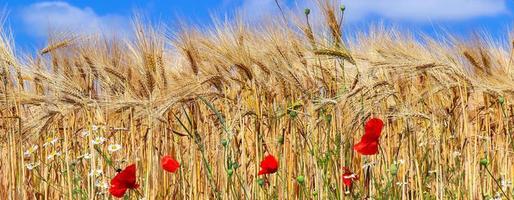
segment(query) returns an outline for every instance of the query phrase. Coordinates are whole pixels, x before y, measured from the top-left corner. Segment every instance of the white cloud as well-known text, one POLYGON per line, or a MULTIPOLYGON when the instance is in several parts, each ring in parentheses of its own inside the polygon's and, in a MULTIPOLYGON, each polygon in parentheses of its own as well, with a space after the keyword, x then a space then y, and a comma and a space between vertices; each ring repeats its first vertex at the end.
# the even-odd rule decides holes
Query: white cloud
POLYGON ((76 7, 66 2, 56 1, 46 1, 32 4, 24 8, 21 12, 21 18, 28 33, 33 36, 38 37, 46 37, 49 31, 69 31, 84 34, 96 33, 100 32, 106 35, 122 35, 126 34, 129 26, 129 20, 125 17, 113 14, 105 15, 99 15, 89 7, 81 8, 76 7))
POLYGON ((376 15, 390 19, 411 21, 415 21, 419 22, 424 21, 449 21, 464 20, 476 17, 489 16, 493 16, 509 12, 507 11, 506 0, 347 0, 343 1, 347 8, 348 20, 352 21, 362 19, 369 15, 376 15))
MULTIPOLYGON (((371 15, 382 17, 387 19, 418 22, 441 21, 455 21, 471 19, 475 17, 492 16, 500 14, 508 13, 507 4, 506 0, 339 0, 347 7, 346 18, 349 22, 362 20, 371 15)), ((247 11, 247 15, 255 18, 259 18, 272 14, 276 14, 276 6, 274 0, 242 0, 242 9, 247 11)), ((290 6, 302 8, 308 7, 312 8, 316 7, 314 2, 317 0, 279 0, 283 6, 285 1, 289 3, 290 6)))

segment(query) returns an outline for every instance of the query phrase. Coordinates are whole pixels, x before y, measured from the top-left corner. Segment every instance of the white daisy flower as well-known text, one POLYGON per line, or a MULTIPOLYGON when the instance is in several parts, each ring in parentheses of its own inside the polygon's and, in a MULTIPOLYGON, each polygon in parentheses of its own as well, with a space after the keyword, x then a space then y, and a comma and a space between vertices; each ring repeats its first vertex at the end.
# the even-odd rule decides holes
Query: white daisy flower
POLYGON ((29 148, 29 149, 24 152, 24 156, 27 157, 28 157, 38 149, 38 145, 33 145, 33 146, 29 148))
POLYGON ((512 182, 502 178, 500 182, 500 184, 503 188, 507 188, 512 186, 512 182))
POLYGON ((103 137, 99 136, 101 137, 97 137, 92 140, 92 143, 95 145, 103 144, 107 139, 103 137))
POLYGON ((368 167, 371 167, 375 165, 375 164, 374 160, 373 162, 365 163, 362 167, 362 169, 364 169, 368 167))
POLYGON ((108 146, 108 151, 111 152, 115 152, 121 149, 123 147, 119 144, 112 144, 108 146))
POLYGON ((461 155, 462 154, 458 151, 454 151, 452 154, 454 158, 460 157, 461 155))
POLYGON ((98 170, 92 170, 89 174, 89 176, 99 177, 100 176, 104 173, 103 172, 101 169, 96 169, 98 170))
POLYGON ((39 163, 30 163, 26 165, 26 168, 29 170, 31 170, 39 166, 39 163))
POLYGON ((401 185, 406 185, 409 183, 405 182, 397 182, 396 185, 403 186, 401 185))
POLYGON ((92 125, 92 131, 96 132, 96 130, 97 132, 100 127, 96 125, 92 125))
POLYGON ((91 134, 90 133, 88 130, 84 130, 83 132, 82 130, 81 137, 83 138, 87 137, 91 134))
POLYGON ((49 161, 54 159, 56 157, 61 156, 61 152, 55 152, 55 151, 51 153, 47 156, 47 160, 49 160, 49 161))
POLYGON ((90 153, 86 153, 77 157, 77 160, 84 159, 86 159, 87 160, 91 158, 91 157, 90 153))
POLYGON ((97 180, 95 184, 95 186, 100 188, 107 189, 111 186, 105 181, 101 180, 97 180))
POLYGON ((51 145, 55 145, 59 140, 59 138, 48 138, 47 142, 44 143, 43 146, 44 147, 51 145))

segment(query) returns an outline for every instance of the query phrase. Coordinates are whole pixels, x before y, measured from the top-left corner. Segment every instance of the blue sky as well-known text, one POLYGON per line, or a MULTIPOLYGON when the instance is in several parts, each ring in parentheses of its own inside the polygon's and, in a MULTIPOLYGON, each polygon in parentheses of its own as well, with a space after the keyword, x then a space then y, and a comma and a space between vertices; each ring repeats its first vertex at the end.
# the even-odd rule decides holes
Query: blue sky
MULTIPOLYGON (((130 20, 135 11, 140 13, 154 22, 162 22, 172 27, 179 19, 200 26, 208 26, 212 24, 211 16, 233 16, 235 10, 244 10, 249 21, 254 21, 267 16, 277 15, 278 11, 273 0, 125 0, 91 0, 57 1, 13 0, 3 0, 0 4, 7 12, 7 21, 5 26, 11 29, 18 48, 29 50, 42 47, 45 43, 48 30, 61 29, 71 32, 85 33, 102 31, 106 34, 130 34, 130 20)), ((468 36, 474 32, 484 32, 499 40, 504 39, 514 19, 514 1, 506 0, 341 0, 347 6, 346 24, 350 32, 367 30, 370 25, 382 23, 388 26, 396 26, 402 30, 426 34, 434 36, 443 31, 463 37, 468 36)), ((313 0, 280 0, 281 3, 290 8, 297 8, 299 13, 305 7, 313 7, 313 0)))

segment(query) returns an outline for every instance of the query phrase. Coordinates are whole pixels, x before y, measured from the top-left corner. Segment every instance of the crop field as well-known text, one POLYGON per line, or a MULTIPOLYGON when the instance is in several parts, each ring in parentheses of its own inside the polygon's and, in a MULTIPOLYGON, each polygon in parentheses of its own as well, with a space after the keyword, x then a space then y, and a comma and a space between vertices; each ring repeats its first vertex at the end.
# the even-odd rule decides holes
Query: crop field
POLYGON ((219 20, 211 27, 201 29, 188 24, 172 29, 138 20, 133 21, 133 38, 106 38, 101 35, 49 34, 47 46, 34 52, 17 52, 8 27, 0 30, 0 199, 313 199, 514 199, 514 85, 513 40, 494 41, 483 35, 464 40, 449 35, 438 38, 419 36, 377 26, 366 32, 344 32, 344 12, 352 12, 331 1, 318 0, 317 7, 304 10, 283 9, 280 18, 256 22, 219 20))

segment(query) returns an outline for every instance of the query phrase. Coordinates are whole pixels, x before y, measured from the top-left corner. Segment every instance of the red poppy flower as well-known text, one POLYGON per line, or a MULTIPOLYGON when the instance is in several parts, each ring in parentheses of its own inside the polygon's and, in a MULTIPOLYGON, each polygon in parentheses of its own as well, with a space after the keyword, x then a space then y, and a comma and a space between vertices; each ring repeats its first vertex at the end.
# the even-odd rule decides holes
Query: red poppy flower
POLYGON ((364 155, 373 155, 378 153, 379 137, 380 137, 383 126, 383 121, 377 118, 373 118, 368 121, 365 125, 365 133, 362 137, 360 142, 355 145, 354 146, 354 150, 364 155))
POLYGON ((116 175, 111 181, 111 185, 109 189, 110 194, 116 197, 120 198, 124 196, 128 188, 129 189, 136 189, 140 186, 136 182, 136 168, 135 164, 132 164, 127 167, 116 175))
POLYGON ((344 174, 342 176, 343 182, 346 186, 351 187, 354 181, 359 179, 359 176, 350 171, 348 167, 344 167, 343 170, 344 170, 344 174))
POLYGON ((167 155, 165 156, 163 156, 161 160, 161 165, 164 170, 170 172, 170 173, 174 173, 178 170, 180 166, 179 162, 172 158, 171 156, 167 155))
POLYGON ((279 164, 277 160, 274 156, 270 155, 268 155, 261 161, 260 165, 261 169, 258 173, 258 175, 269 174, 275 173, 278 169, 279 168, 279 164))

